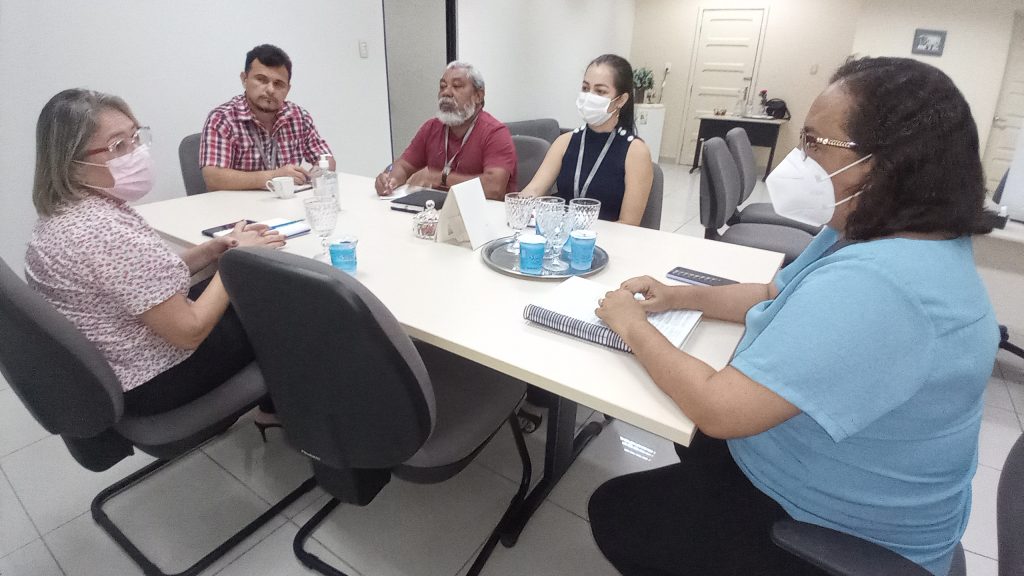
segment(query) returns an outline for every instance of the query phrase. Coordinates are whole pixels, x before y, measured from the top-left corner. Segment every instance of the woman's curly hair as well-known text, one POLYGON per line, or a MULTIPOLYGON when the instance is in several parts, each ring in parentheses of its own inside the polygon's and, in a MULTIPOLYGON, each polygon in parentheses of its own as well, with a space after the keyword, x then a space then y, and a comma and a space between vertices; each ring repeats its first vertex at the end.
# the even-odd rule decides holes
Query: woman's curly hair
POLYGON ((981 219, 985 193, 977 130, 969 105, 948 76, 934 67, 911 59, 880 57, 848 60, 830 79, 851 95, 854 102, 844 127, 861 155, 872 154, 873 167, 863 181, 863 192, 857 206, 847 219, 845 235, 852 240, 867 240, 903 232, 943 232, 957 236, 991 232, 981 219))

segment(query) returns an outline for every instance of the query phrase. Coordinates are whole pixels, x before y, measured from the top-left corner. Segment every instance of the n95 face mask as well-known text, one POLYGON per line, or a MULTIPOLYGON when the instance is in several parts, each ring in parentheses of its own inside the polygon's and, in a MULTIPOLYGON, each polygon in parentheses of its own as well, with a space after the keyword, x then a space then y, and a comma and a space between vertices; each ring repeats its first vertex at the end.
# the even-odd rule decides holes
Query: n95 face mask
POLYGON ((789 153, 778 167, 769 174, 765 181, 774 210, 780 216, 813 226, 822 226, 832 219, 835 207, 858 196, 861 191, 836 203, 834 187, 830 178, 868 159, 870 154, 832 173, 827 173, 813 158, 805 157, 801 149, 795 148, 789 153))

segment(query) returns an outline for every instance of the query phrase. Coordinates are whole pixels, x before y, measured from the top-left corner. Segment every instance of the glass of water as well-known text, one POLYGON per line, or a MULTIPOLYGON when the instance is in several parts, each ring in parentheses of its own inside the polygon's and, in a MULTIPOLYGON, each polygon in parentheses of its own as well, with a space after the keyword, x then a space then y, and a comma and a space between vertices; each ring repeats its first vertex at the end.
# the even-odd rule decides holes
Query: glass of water
POLYGON ((512 253, 518 254, 520 249, 519 246, 519 237, 523 230, 527 225, 532 215, 534 200, 532 197, 524 197, 517 193, 509 193, 505 195, 505 207, 507 224, 514 232, 513 242, 507 245, 506 250, 512 253))
POLYGON ((553 205, 545 206, 538 210, 537 219, 537 225, 539 229, 543 230, 543 234, 551 249, 551 254, 545 258, 544 268, 553 272, 561 272, 567 270, 569 265, 559 258, 562 247, 566 242, 572 229, 575 216, 562 205, 553 205))
POLYGON ((331 235, 336 227, 339 210, 335 197, 314 197, 303 200, 307 222, 314 234, 320 237, 323 250, 322 255, 326 258, 328 254, 327 243, 327 237, 331 235))

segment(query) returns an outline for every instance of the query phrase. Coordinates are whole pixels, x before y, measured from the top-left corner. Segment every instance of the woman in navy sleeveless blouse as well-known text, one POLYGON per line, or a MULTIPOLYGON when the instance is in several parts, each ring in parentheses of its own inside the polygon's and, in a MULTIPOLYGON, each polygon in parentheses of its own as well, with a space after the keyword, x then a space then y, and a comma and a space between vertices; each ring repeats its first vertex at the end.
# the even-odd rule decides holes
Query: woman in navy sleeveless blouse
POLYGON ((628 61, 618 56, 607 54, 594 59, 586 69, 577 104, 585 125, 556 139, 533 179, 522 191, 525 196, 539 196, 549 194, 553 184, 557 186, 556 195, 567 200, 584 197, 601 201, 600 219, 638 225, 645 210, 653 178, 653 171, 649 150, 644 142, 635 135, 632 69, 628 61))

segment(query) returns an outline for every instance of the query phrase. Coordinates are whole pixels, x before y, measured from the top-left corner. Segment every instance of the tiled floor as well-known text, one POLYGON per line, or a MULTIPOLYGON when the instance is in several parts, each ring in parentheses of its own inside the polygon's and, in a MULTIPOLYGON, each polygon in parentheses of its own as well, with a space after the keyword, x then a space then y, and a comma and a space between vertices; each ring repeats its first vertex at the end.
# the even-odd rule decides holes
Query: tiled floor
MULTIPOLYGON (((393 480, 368 508, 340 507, 322 526, 308 547, 326 560, 353 575, 462 575, 516 487, 518 464, 510 434, 503 430, 468 469, 447 483, 425 487, 393 480)), ((102 487, 151 461, 147 456, 137 455, 100 474, 87 472, 73 461, 60 440, 39 427, 0 377, 0 576, 108 576, 141 574, 137 568, 94 523, 88 511, 90 500, 102 487)), ((276 430, 264 445, 247 417, 234 428, 140 486, 116 498, 108 507, 112 517, 166 570, 180 570, 207 551, 207 543, 219 541, 298 484, 307 473, 304 458, 289 450, 276 430)), ((585 505, 591 492, 607 478, 674 462, 671 443, 621 422, 613 422, 589 445, 537 513, 513 549, 497 548, 484 573, 491 575, 612 575, 616 573, 596 549, 590 534, 585 505), (651 449, 642 458, 633 442, 651 449)), ((1022 429, 1024 414, 1024 361, 1000 352, 986 395, 978 472, 974 481, 974 508, 963 543, 968 552, 969 576, 997 574, 995 496, 998 477, 1005 456, 1022 429)), ((308 574, 291 553, 291 541, 299 526, 327 499, 317 488, 203 574, 230 576, 308 574)), ((667 176, 662 229, 699 236, 703 233, 697 217, 697 174, 687 175, 688 167, 663 165, 667 176)), ((536 468, 542 467, 543 431, 527 437, 536 468)), ((578 421, 601 417, 583 409, 578 421)), ((757 190, 754 200, 766 199, 763 189, 757 190)))

